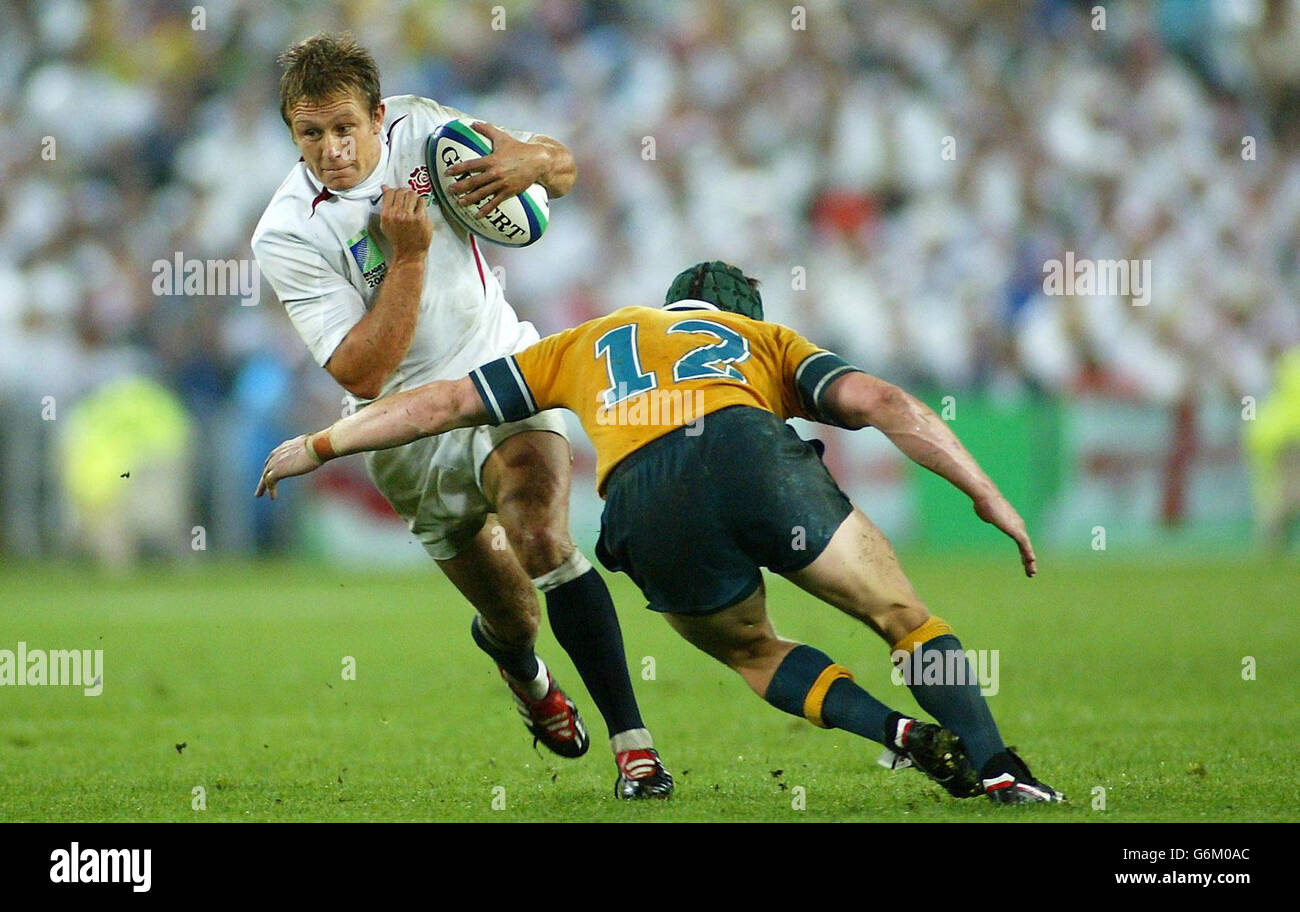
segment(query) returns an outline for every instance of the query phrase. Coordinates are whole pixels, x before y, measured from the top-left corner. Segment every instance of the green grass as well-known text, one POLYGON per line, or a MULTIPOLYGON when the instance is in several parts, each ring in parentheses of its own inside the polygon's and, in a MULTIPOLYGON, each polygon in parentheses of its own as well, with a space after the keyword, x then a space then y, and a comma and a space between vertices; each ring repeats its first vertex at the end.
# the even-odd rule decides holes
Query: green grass
MULTIPOLYGON (((612 798, 614 771, 595 709, 547 629, 542 653, 582 707, 595 738, 588 756, 571 762, 533 751, 491 664, 471 645, 468 607, 434 569, 418 574, 356 573, 330 566, 222 565, 109 579, 63 564, 0 569, 0 648, 104 649, 104 694, 92 699, 74 687, 0 687, 0 821, 475 820, 659 821, 1300 820, 1300 790, 1291 753, 1300 742, 1298 564, 1221 558, 1124 564, 1107 555, 1043 561, 1043 574, 1032 582, 1017 575, 1013 554, 996 560, 913 556, 903 562, 932 611, 952 622, 967 647, 1000 650, 1000 692, 990 700, 1003 732, 1044 779, 1072 796, 1067 807, 997 809, 985 801, 951 801, 914 771, 889 773, 873 764, 880 749, 839 731, 820 731, 762 704, 734 675, 676 637, 622 576, 611 579, 645 716, 679 785, 671 803, 628 805, 612 798), (1245 655, 1257 661, 1257 681, 1241 679, 1245 655), (356 681, 341 679, 344 656, 356 658, 356 681), (206 789, 206 810, 191 809, 194 787, 206 789), (1106 787, 1106 811, 1091 807, 1097 786, 1106 787), (796 786, 804 789, 806 811, 791 808, 796 786), (654 680, 641 680, 646 656, 654 658, 654 680), (505 810, 491 808, 497 786, 504 788, 505 810)), ((777 578, 768 591, 778 631, 817 645, 856 672, 860 683, 894 706, 915 709, 909 692, 890 683, 885 647, 872 634, 777 578)))

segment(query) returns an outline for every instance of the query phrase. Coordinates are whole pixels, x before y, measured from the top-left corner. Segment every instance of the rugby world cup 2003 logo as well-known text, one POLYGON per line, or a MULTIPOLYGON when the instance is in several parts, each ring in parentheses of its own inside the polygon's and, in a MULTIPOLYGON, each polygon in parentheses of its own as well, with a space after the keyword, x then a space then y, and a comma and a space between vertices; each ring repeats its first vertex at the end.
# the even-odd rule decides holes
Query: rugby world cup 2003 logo
POLYGON ((422 197, 426 197, 432 193, 432 184, 429 170, 426 165, 420 165, 409 174, 408 181, 408 186, 422 197))
POLYGON ((368 288, 374 288, 381 282, 387 270, 387 266, 383 253, 367 229, 363 231, 347 242, 349 249, 361 272, 368 288))

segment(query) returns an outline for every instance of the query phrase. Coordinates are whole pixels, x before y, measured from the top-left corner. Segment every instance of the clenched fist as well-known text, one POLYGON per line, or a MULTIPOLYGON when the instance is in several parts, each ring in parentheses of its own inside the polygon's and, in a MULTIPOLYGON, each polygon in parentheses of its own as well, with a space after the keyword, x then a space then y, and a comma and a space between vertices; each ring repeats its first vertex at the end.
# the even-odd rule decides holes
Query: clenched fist
POLYGON ((423 260, 432 238, 433 225, 428 215, 426 199, 410 189, 384 187, 380 223, 381 230, 393 246, 395 262, 407 259, 423 260))

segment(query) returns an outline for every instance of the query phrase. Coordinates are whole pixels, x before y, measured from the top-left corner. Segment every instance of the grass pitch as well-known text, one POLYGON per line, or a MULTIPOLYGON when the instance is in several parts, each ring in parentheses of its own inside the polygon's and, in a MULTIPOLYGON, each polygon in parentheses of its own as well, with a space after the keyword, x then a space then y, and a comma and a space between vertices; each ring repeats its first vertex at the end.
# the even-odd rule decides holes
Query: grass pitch
MULTIPOLYGON (((1005 737, 1044 779, 1070 795, 1069 806, 999 809, 984 800, 950 800, 915 771, 887 772, 874 764, 879 748, 842 732, 817 730, 763 704, 731 673, 679 639, 622 576, 610 578, 643 711, 679 787, 672 802, 628 804, 613 799, 614 769, 601 722, 572 666, 545 629, 540 651, 583 710, 594 740, 587 757, 570 762, 533 749, 493 668, 468 638, 470 609, 433 567, 423 573, 358 573, 325 565, 222 565, 109 579, 78 568, 46 564, 0 570, 0 649, 104 649, 104 693, 87 698, 80 687, 0 686, 0 821, 988 821, 1248 821, 1300 819, 1300 790, 1291 753, 1300 742, 1296 671, 1300 666, 1299 561, 1211 559, 1125 564, 1105 554, 1041 560, 1041 577, 1024 580, 1010 551, 995 559, 904 556, 904 565, 931 610, 951 622, 967 648, 999 650, 999 691, 990 701, 1005 737), (356 680, 343 679, 345 657, 355 659, 356 680), (1255 680, 1242 677, 1252 657, 1255 680)), ((891 683, 885 645, 867 631, 778 578, 771 578, 768 597, 779 632, 816 645, 856 672, 859 683, 901 710, 917 709, 907 689, 891 683)))

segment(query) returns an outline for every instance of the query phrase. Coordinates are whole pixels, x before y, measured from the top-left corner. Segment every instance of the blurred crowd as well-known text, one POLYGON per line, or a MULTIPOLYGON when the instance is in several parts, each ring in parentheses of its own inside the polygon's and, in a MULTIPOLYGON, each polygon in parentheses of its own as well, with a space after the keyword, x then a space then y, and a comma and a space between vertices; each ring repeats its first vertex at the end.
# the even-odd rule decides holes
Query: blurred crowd
POLYGON ((762 280, 769 315, 897 383, 1013 394, 1103 390, 1147 403, 1267 395, 1272 365, 1300 336, 1300 0, 1151 0, 1120 3, 866 0, 793 3, 752 0, 441 2, 434 0, 349 0, 328 4, 130 0, 0 1, 0 405, 37 410, 44 396, 69 405, 122 375, 148 375, 178 396, 201 441, 220 426, 236 453, 196 450, 194 493, 202 502, 220 471, 255 473, 262 454, 286 432, 337 414, 343 394, 309 358, 267 286, 257 307, 230 296, 155 294, 153 264, 175 257, 251 259, 248 240, 265 204, 298 156, 278 113, 276 54, 318 30, 351 30, 379 61, 385 94, 421 94, 506 126, 551 134, 575 150, 580 177, 539 248, 488 252, 516 309, 545 333, 630 303, 657 303, 674 273, 699 258, 728 258, 762 280), (1151 261, 1150 303, 1139 307, 1126 295, 1046 296, 1043 263, 1065 257, 1151 261))

